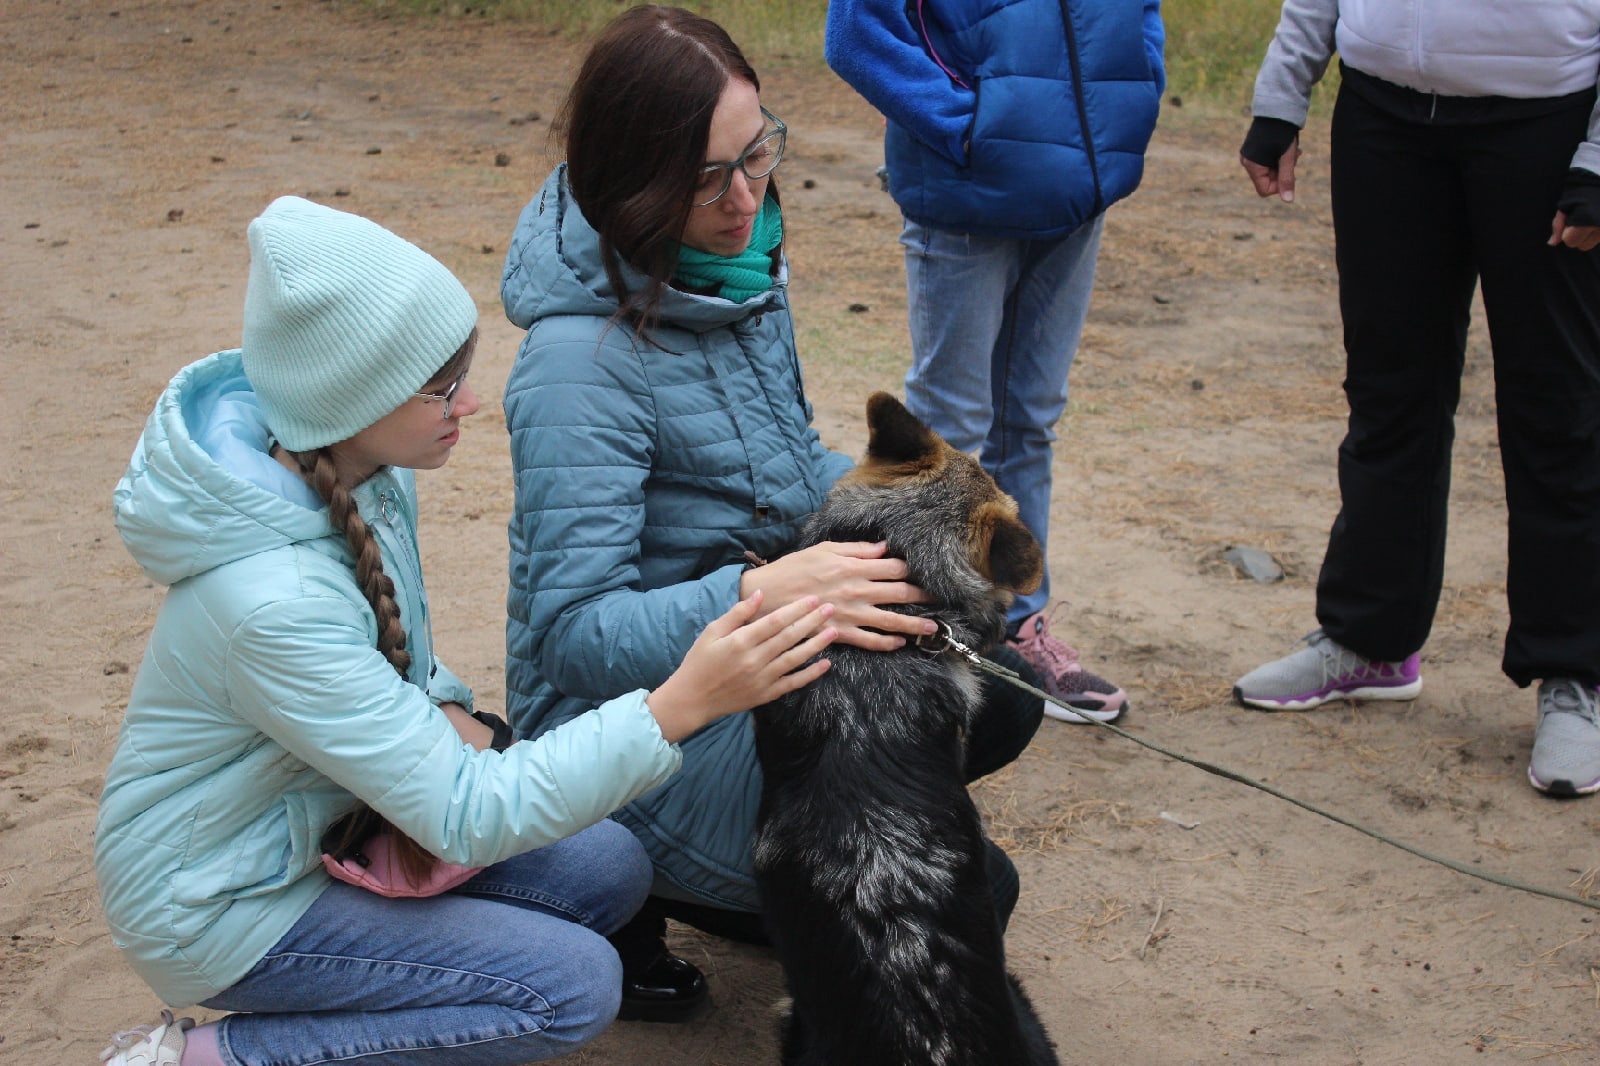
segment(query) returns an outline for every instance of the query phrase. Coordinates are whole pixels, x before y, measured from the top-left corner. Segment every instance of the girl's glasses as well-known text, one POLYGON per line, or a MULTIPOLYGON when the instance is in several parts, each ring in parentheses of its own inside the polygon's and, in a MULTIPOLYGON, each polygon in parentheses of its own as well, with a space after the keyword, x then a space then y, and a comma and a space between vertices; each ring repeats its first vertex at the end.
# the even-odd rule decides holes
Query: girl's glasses
POLYGON ((701 169, 694 193, 694 206, 708 206, 719 200, 729 189, 734 169, 741 170, 750 181, 757 181, 770 175, 781 162, 786 142, 786 126, 763 106, 760 111, 769 124, 758 139, 736 160, 730 162, 708 163, 701 169))
POLYGON ((443 406, 442 419, 448 420, 452 415, 459 390, 467 378, 469 370, 464 370, 441 392, 436 393, 428 392, 420 392, 413 395, 427 402, 440 402, 443 406))

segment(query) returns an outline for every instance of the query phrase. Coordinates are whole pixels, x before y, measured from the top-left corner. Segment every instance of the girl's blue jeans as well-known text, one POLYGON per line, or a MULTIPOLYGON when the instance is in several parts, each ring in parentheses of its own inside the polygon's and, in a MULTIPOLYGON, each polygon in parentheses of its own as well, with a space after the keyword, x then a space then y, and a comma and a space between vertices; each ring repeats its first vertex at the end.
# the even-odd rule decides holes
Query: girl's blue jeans
POLYGON ((524 1063, 566 1055, 600 1034, 613 1021, 621 1001, 621 965, 606 937, 638 911, 651 885, 651 867, 643 849, 629 831, 609 819, 557 843, 496 864, 447 894, 422 899, 390 899, 344 883, 333 883, 270 952, 240 981, 203 1005, 235 1012, 222 1020, 218 1038, 225 1060, 235 1066, 305 1066, 322 1063, 471 1065, 524 1063))
MULTIPOLYGON (((956 449, 979 455, 982 465, 1018 504, 1020 519, 1048 553, 1053 428, 1067 405, 1067 378, 1088 312, 1104 218, 1102 213, 1065 236, 1050 240, 1003 239, 937 230, 906 220, 900 240, 905 250, 912 360, 905 382, 908 409, 956 449)), ((1038 591, 1015 599, 1009 614, 1013 625, 1044 607, 1051 596, 1048 569, 1038 591)))

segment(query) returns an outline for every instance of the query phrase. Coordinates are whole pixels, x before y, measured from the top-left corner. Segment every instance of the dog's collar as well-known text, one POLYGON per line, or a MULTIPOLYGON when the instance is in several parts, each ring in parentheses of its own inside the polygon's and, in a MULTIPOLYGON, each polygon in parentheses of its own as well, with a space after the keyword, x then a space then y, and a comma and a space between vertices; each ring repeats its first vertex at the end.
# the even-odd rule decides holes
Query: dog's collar
POLYGON ((980 665, 982 660, 978 653, 968 646, 956 639, 949 624, 942 619, 934 617, 937 628, 934 633, 918 636, 914 643, 918 649, 928 655, 935 656, 951 651, 963 658, 972 665, 980 665))

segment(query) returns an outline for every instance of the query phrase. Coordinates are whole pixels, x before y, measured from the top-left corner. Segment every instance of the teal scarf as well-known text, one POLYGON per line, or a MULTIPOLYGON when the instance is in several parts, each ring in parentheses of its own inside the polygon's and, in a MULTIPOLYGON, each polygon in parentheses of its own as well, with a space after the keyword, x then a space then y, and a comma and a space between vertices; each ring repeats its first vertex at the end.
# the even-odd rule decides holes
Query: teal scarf
POLYGON ((734 303, 742 303, 773 287, 771 253, 782 241, 782 219, 778 204, 768 196, 755 220, 750 241, 745 250, 737 256, 722 257, 683 245, 678 245, 678 264, 674 279, 683 288, 699 292, 710 292, 734 303))

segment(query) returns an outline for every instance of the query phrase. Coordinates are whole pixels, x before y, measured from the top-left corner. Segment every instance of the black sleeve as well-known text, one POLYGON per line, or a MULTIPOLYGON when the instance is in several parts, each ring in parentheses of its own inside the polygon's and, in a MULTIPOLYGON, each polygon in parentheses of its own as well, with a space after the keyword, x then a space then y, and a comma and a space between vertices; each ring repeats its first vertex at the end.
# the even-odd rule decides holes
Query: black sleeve
POLYGON ((1558 209, 1566 214, 1567 225, 1585 227, 1600 226, 1600 176, 1585 169, 1573 168, 1568 171, 1566 181, 1557 205, 1558 209))
POLYGON ((1298 139, 1299 127, 1285 120, 1257 116, 1252 122, 1239 153, 1247 160, 1275 170, 1281 158, 1298 139))
POLYGON ((491 748, 496 751, 504 752, 516 739, 513 730, 504 719, 486 712, 472 711, 471 716, 491 729, 492 734, 491 748))

